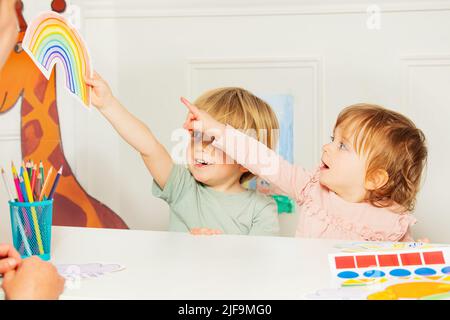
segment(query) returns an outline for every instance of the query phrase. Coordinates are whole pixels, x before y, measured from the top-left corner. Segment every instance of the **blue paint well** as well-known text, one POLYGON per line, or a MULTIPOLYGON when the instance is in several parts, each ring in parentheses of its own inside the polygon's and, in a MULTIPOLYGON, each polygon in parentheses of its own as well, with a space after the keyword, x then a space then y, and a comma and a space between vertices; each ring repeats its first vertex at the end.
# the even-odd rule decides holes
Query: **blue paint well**
POLYGON ((364 276, 369 278, 373 278, 384 277, 385 275, 386 274, 382 271, 378 270, 371 270, 364 272, 364 276))
POLYGON ((450 274, 450 266, 446 266, 448 267, 444 267, 441 271, 442 271, 442 273, 446 274, 450 274))
POLYGON ((395 270, 391 270, 390 273, 391 276, 402 277, 411 275, 411 272, 409 270, 403 269, 393 269, 395 270))
POLYGON ((415 270, 415 274, 422 276, 429 276, 437 274, 435 273, 437 272, 433 269, 429 268, 420 268, 415 270))
POLYGON ((359 276, 358 273, 351 271, 343 271, 345 272, 340 272, 337 276, 340 278, 346 279, 350 279, 357 278, 359 276))

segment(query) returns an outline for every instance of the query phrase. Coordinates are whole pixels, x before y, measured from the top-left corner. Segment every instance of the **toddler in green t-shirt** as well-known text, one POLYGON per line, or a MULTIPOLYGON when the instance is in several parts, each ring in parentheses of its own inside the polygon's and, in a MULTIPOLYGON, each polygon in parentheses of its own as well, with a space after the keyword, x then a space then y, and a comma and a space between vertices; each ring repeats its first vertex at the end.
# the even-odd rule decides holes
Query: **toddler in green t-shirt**
MULTIPOLYGON (((146 125, 127 111, 113 95, 108 85, 97 73, 93 78, 85 81, 93 87, 92 102, 113 126, 122 137, 126 141, 140 153, 146 166, 154 178, 153 194, 167 202, 170 207, 170 221, 169 230, 202 234, 277 235, 279 230, 276 204, 272 199, 253 190, 246 189, 242 184, 254 177, 251 173, 222 152, 211 145, 214 134, 201 134, 202 130, 190 130, 191 137, 187 151, 188 167, 175 163, 167 151, 158 141, 146 125)), ((276 141, 276 133, 279 126, 276 116, 268 104, 244 89, 231 87, 211 90, 205 93, 195 101, 195 105, 211 114, 218 121, 246 131, 252 131, 260 141, 264 141, 269 148, 274 148, 276 141)))

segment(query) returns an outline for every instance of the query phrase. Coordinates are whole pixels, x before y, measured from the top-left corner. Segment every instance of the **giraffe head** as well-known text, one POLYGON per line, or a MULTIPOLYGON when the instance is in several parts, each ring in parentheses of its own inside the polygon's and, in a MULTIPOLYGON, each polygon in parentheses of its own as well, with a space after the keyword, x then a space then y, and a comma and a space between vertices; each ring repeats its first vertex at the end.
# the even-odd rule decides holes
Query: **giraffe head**
MULTIPOLYGON (((23 2, 18 0, 16 4, 16 11, 20 29, 16 45, 14 49, 11 53, 3 68, 0 72, 0 113, 6 112, 13 108, 16 104, 18 99, 28 90, 34 90, 36 77, 43 77, 39 69, 28 55, 22 48, 22 43, 27 27, 26 21, 23 16, 23 2)), ((66 4, 65 0, 53 0, 51 4, 52 10, 59 13, 65 12, 66 4)))

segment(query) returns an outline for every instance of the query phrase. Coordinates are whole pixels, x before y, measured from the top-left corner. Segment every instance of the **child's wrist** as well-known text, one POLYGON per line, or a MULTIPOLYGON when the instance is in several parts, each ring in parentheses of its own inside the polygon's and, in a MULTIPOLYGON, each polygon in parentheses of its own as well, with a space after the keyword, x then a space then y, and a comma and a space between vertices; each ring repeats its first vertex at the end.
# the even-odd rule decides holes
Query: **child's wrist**
POLYGON ((111 95, 107 98, 105 98, 105 100, 101 109, 102 110, 104 111, 112 109, 116 104, 117 106, 117 99, 112 95, 111 95))

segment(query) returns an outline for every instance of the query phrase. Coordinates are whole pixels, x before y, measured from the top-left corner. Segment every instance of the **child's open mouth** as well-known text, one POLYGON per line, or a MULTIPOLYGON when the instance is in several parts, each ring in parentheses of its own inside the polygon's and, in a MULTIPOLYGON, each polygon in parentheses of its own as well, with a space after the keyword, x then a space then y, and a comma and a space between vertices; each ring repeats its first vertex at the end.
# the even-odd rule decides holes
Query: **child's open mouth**
POLYGON ((325 170, 329 169, 329 167, 323 160, 321 161, 320 170, 325 170))
POLYGON ((194 159, 194 166, 198 168, 206 167, 207 166, 212 164, 206 161, 202 159, 194 159))

